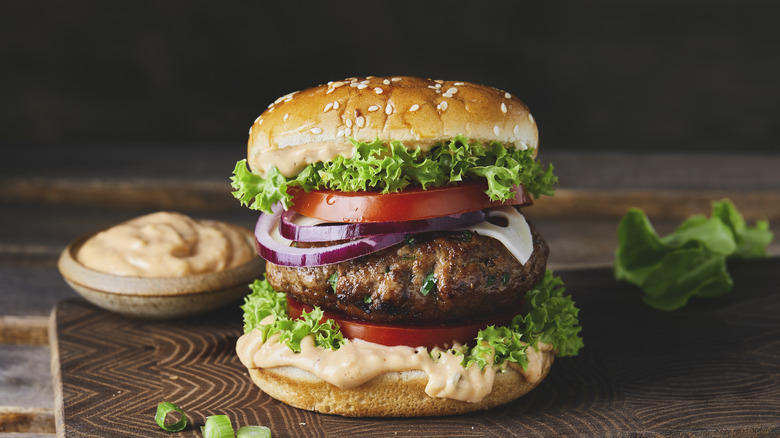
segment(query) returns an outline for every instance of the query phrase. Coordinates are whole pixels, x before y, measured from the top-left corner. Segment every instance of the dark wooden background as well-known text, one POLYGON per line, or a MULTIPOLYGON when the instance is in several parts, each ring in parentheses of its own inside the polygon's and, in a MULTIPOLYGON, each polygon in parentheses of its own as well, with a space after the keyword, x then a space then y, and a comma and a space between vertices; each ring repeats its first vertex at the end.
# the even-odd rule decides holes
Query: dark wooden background
POLYGON ((353 75, 412 75, 481 82, 511 91, 528 102, 540 124, 543 148, 579 150, 590 148, 617 151, 680 150, 776 152, 780 115, 779 1, 763 0, 559 1, 452 1, 216 2, 200 0, 109 2, 97 0, 0 2, 0 142, 13 149, 9 142, 140 142, 245 144, 247 128, 268 103, 286 92, 353 75))

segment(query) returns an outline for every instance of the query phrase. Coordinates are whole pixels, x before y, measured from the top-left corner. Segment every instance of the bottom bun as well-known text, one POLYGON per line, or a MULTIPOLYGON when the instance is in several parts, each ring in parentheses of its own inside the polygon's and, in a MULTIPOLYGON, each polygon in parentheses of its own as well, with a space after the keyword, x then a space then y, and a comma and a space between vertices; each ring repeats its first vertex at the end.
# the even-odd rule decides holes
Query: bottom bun
POLYGON ((409 371, 385 373, 355 388, 342 389, 321 379, 306 371, 290 366, 262 369, 250 368, 249 373, 255 384, 267 394, 282 402, 301 409, 352 417, 400 417, 453 415, 488 409, 513 401, 534 389, 549 372, 555 355, 550 351, 544 351, 541 376, 534 384, 526 380, 522 374, 510 367, 496 374, 492 391, 478 403, 441 398, 434 398, 424 392, 429 378, 424 371, 409 371))

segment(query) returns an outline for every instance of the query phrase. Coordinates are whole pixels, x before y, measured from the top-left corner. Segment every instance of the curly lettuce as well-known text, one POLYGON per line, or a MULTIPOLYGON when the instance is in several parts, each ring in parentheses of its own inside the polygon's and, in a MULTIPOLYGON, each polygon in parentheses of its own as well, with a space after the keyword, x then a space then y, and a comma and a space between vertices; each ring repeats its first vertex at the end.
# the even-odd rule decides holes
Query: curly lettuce
POLYGON ((766 257, 766 248, 773 238, 768 221, 758 221, 754 227, 749 227, 731 200, 713 201, 711 218, 700 215, 693 216, 682 222, 674 232, 662 238, 658 235, 644 212, 639 209, 631 209, 623 217, 618 227, 618 238, 619 242, 614 265, 614 274, 617 279, 632 283, 642 288, 644 303, 660 310, 671 311, 684 307, 692 297, 717 297, 727 293, 733 288, 733 281, 727 269, 727 259, 766 257))
POLYGON ((551 270, 547 270, 544 279, 532 289, 526 293, 525 306, 526 313, 515 316, 508 327, 488 327, 479 332, 474 346, 464 353, 463 363, 466 368, 473 362, 482 368, 486 366, 490 352, 494 352, 493 362, 498 365, 508 362, 515 362, 524 369, 528 368, 526 351, 528 347, 538 348, 538 342, 551 344, 559 357, 576 356, 584 344, 580 335, 581 327, 577 318, 579 311, 571 297, 564 295, 565 288, 561 279, 553 274, 551 270))
POLYGON ((449 141, 437 144, 425 153, 420 148, 408 149, 400 142, 393 141, 386 143, 378 139, 372 142, 358 142, 350 139, 354 146, 353 157, 336 156, 332 161, 312 163, 292 179, 283 176, 276 167, 271 168, 264 177, 252 173, 247 167, 246 160, 242 160, 237 163, 231 178, 233 194, 242 204, 250 208, 270 213, 273 203, 281 202, 287 209, 293 199, 288 189, 299 187, 307 191, 315 189, 330 189, 348 192, 363 191, 396 192, 410 185, 426 188, 443 186, 461 181, 484 178, 488 185, 487 193, 491 200, 505 200, 514 197, 513 185, 523 184, 528 192, 537 198, 542 195, 552 196, 557 179, 551 164, 545 167, 533 158, 534 149, 523 150, 508 148, 497 141, 484 145, 460 135, 449 141))
POLYGON ((267 280, 258 280, 249 286, 252 292, 245 297, 245 301, 241 308, 244 312, 244 332, 247 333, 258 328, 262 333, 262 338, 264 342, 270 336, 278 333, 280 342, 285 344, 292 350, 298 354, 301 350, 300 342, 308 335, 313 335, 315 345, 324 348, 337 349, 345 342, 336 322, 329 319, 323 321, 323 311, 317 307, 310 312, 302 312, 302 319, 291 319, 288 314, 286 294, 274 290, 267 280), (274 321, 269 324, 261 324, 267 316, 274 316, 274 321))
MULTIPOLYGON (((525 305, 526 314, 516 316, 508 327, 490 326, 480 331, 473 346, 465 346, 453 352, 463 356, 462 363, 465 368, 474 363, 481 368, 486 367, 492 354, 494 364, 499 365, 509 362, 514 362, 527 369, 527 347, 538 348, 538 342, 550 343, 560 356, 575 356, 583 345, 577 316, 579 311, 570 297, 564 295, 563 281, 548 270, 542 282, 527 293, 525 305)), ((244 312, 244 333, 257 329, 262 332, 263 340, 276 333, 280 333, 280 341, 296 352, 300 352, 300 342, 305 336, 314 335, 316 345, 324 348, 337 349, 345 342, 337 323, 330 319, 322 320, 323 312, 316 306, 312 312, 304 314, 301 320, 290 320, 286 308, 286 295, 273 289, 266 279, 256 281, 250 286, 252 293, 245 297, 245 302, 241 307, 244 312), (273 323, 263 325, 260 321, 272 314, 275 318, 273 323)))

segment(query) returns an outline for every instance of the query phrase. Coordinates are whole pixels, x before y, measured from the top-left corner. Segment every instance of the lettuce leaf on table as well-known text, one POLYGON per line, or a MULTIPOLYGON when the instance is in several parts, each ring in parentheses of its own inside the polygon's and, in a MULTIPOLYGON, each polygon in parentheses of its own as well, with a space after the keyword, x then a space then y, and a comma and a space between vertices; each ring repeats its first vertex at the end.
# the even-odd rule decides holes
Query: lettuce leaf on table
POLYGON ((727 269, 727 260, 731 258, 754 258, 766 256, 766 247, 774 238, 767 221, 758 221, 754 227, 750 227, 730 200, 721 200, 712 203, 712 213, 709 218, 700 215, 692 216, 681 223, 675 231, 663 238, 658 235, 644 212, 639 209, 630 209, 622 219, 618 227, 619 246, 616 253, 614 268, 615 277, 637 285, 643 290, 645 303, 659 310, 671 311, 685 306, 691 297, 717 297, 727 293, 733 288, 733 281, 727 269))

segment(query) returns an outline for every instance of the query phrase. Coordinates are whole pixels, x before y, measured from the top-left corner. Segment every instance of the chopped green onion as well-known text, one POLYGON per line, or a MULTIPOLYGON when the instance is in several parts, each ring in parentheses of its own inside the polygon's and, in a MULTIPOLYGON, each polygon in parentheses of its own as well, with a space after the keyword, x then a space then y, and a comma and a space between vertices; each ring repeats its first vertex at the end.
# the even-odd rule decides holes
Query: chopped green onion
POLYGON ((505 285, 509 283, 510 279, 510 275, 508 272, 504 272, 502 276, 502 283, 505 285))
POLYGON ((178 432, 184 429, 187 425, 187 418, 183 411, 176 405, 170 402, 163 402, 158 405, 155 420, 159 426, 159 427, 168 432, 178 432), (172 424, 166 424, 165 421, 167 416, 173 412, 178 412, 181 416, 179 420, 172 424))
POLYGON ((331 288, 334 292, 336 291, 337 283, 339 275, 338 272, 335 272, 329 277, 328 282, 330 284, 331 288))
POLYGON ((430 292, 436 290, 437 285, 436 280, 434 273, 430 273, 424 280, 420 291, 423 296, 427 296, 430 292))
POLYGON ((268 427, 262 426, 244 426, 239 429, 237 433, 236 438, 271 438, 272 436, 271 431, 268 427))
POLYGON ((203 438, 234 438, 235 436, 231 421, 226 415, 214 415, 207 417, 204 427, 202 428, 203 438))

